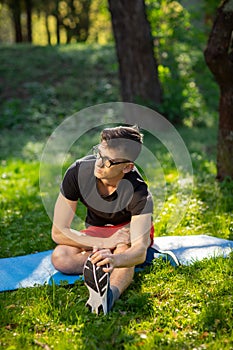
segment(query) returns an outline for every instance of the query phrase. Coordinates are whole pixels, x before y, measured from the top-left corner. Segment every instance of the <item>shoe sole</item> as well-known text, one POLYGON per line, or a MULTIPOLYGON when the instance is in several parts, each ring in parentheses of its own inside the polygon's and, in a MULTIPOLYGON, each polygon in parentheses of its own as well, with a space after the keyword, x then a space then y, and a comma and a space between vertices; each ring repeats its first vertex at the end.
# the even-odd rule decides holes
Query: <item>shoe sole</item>
POLYGON ((86 305, 90 310, 92 312, 98 314, 102 311, 106 315, 108 311, 107 308, 107 293, 110 281, 109 280, 109 274, 103 271, 103 268, 108 267, 107 265, 103 266, 97 266, 91 263, 89 256, 85 264, 83 273, 84 277, 85 284, 89 291, 89 298, 86 305))

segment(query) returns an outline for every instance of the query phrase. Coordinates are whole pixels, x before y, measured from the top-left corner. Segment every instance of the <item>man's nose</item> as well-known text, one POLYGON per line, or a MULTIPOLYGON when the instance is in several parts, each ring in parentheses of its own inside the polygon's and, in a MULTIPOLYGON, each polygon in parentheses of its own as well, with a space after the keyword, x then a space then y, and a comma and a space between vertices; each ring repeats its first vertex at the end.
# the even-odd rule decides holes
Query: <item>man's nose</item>
POLYGON ((96 163, 98 167, 102 168, 104 165, 102 158, 101 157, 97 159, 96 158, 96 163))

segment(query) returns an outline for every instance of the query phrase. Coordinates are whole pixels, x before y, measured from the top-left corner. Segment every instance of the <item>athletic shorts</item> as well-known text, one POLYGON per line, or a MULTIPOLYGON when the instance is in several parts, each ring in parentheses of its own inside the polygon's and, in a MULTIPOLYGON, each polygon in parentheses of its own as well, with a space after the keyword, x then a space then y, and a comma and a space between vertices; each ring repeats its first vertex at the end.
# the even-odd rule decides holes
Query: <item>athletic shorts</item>
MULTIPOLYGON (((80 231, 85 233, 89 236, 95 237, 108 238, 112 236, 115 232, 124 227, 128 225, 129 225, 129 223, 126 223, 117 225, 95 226, 89 226, 85 229, 80 231)), ((154 235, 154 226, 152 223, 150 234, 151 242, 150 247, 153 243, 154 235)))

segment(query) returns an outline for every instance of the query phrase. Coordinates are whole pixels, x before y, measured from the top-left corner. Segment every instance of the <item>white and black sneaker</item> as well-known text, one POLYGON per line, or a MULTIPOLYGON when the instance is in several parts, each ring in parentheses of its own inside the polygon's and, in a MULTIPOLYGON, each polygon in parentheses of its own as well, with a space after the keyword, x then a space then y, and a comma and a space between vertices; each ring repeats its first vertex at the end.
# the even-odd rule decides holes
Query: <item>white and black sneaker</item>
POLYGON ((102 311, 105 315, 109 312, 111 303, 112 296, 112 292, 110 288, 110 280, 109 273, 104 272, 102 268, 108 267, 107 265, 103 266, 97 266, 92 263, 89 256, 84 266, 83 274, 85 283, 89 291, 89 298, 86 305, 90 310, 92 312, 98 314, 102 311))

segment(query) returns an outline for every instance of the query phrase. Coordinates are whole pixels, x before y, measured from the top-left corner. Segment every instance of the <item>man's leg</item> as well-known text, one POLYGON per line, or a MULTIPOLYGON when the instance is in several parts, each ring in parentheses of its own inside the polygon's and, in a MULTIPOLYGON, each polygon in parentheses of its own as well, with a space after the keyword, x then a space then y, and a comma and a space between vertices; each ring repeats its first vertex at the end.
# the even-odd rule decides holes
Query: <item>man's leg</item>
POLYGON ((52 262, 55 268, 59 271, 66 274, 82 274, 83 272, 83 267, 85 262, 87 258, 91 253, 93 251, 84 251, 83 249, 75 247, 64 245, 58 245, 54 250, 52 254, 52 262))
MULTIPOLYGON (((111 307, 114 303, 120 296, 128 287, 131 283, 133 279, 134 273, 134 267, 131 267, 127 268, 115 268, 111 274, 110 279, 110 287, 112 291, 113 295, 113 298, 111 307)), ((115 249, 114 254, 118 254, 121 253, 129 248, 128 245, 120 245, 115 249)))
MULTIPOLYGON (((102 310, 105 314, 109 312, 113 306, 114 302, 119 298, 122 293, 129 285, 132 281, 133 276, 134 272, 134 267, 126 268, 118 268, 113 270, 109 280, 109 273, 103 271, 103 267, 99 265, 99 267, 91 262, 90 258, 88 258, 85 264, 84 269, 84 280, 87 287, 89 291, 89 298, 86 305, 92 312, 98 313, 102 310)), ((128 249, 128 245, 122 244, 115 249, 114 254, 122 253, 124 251, 128 249)))

